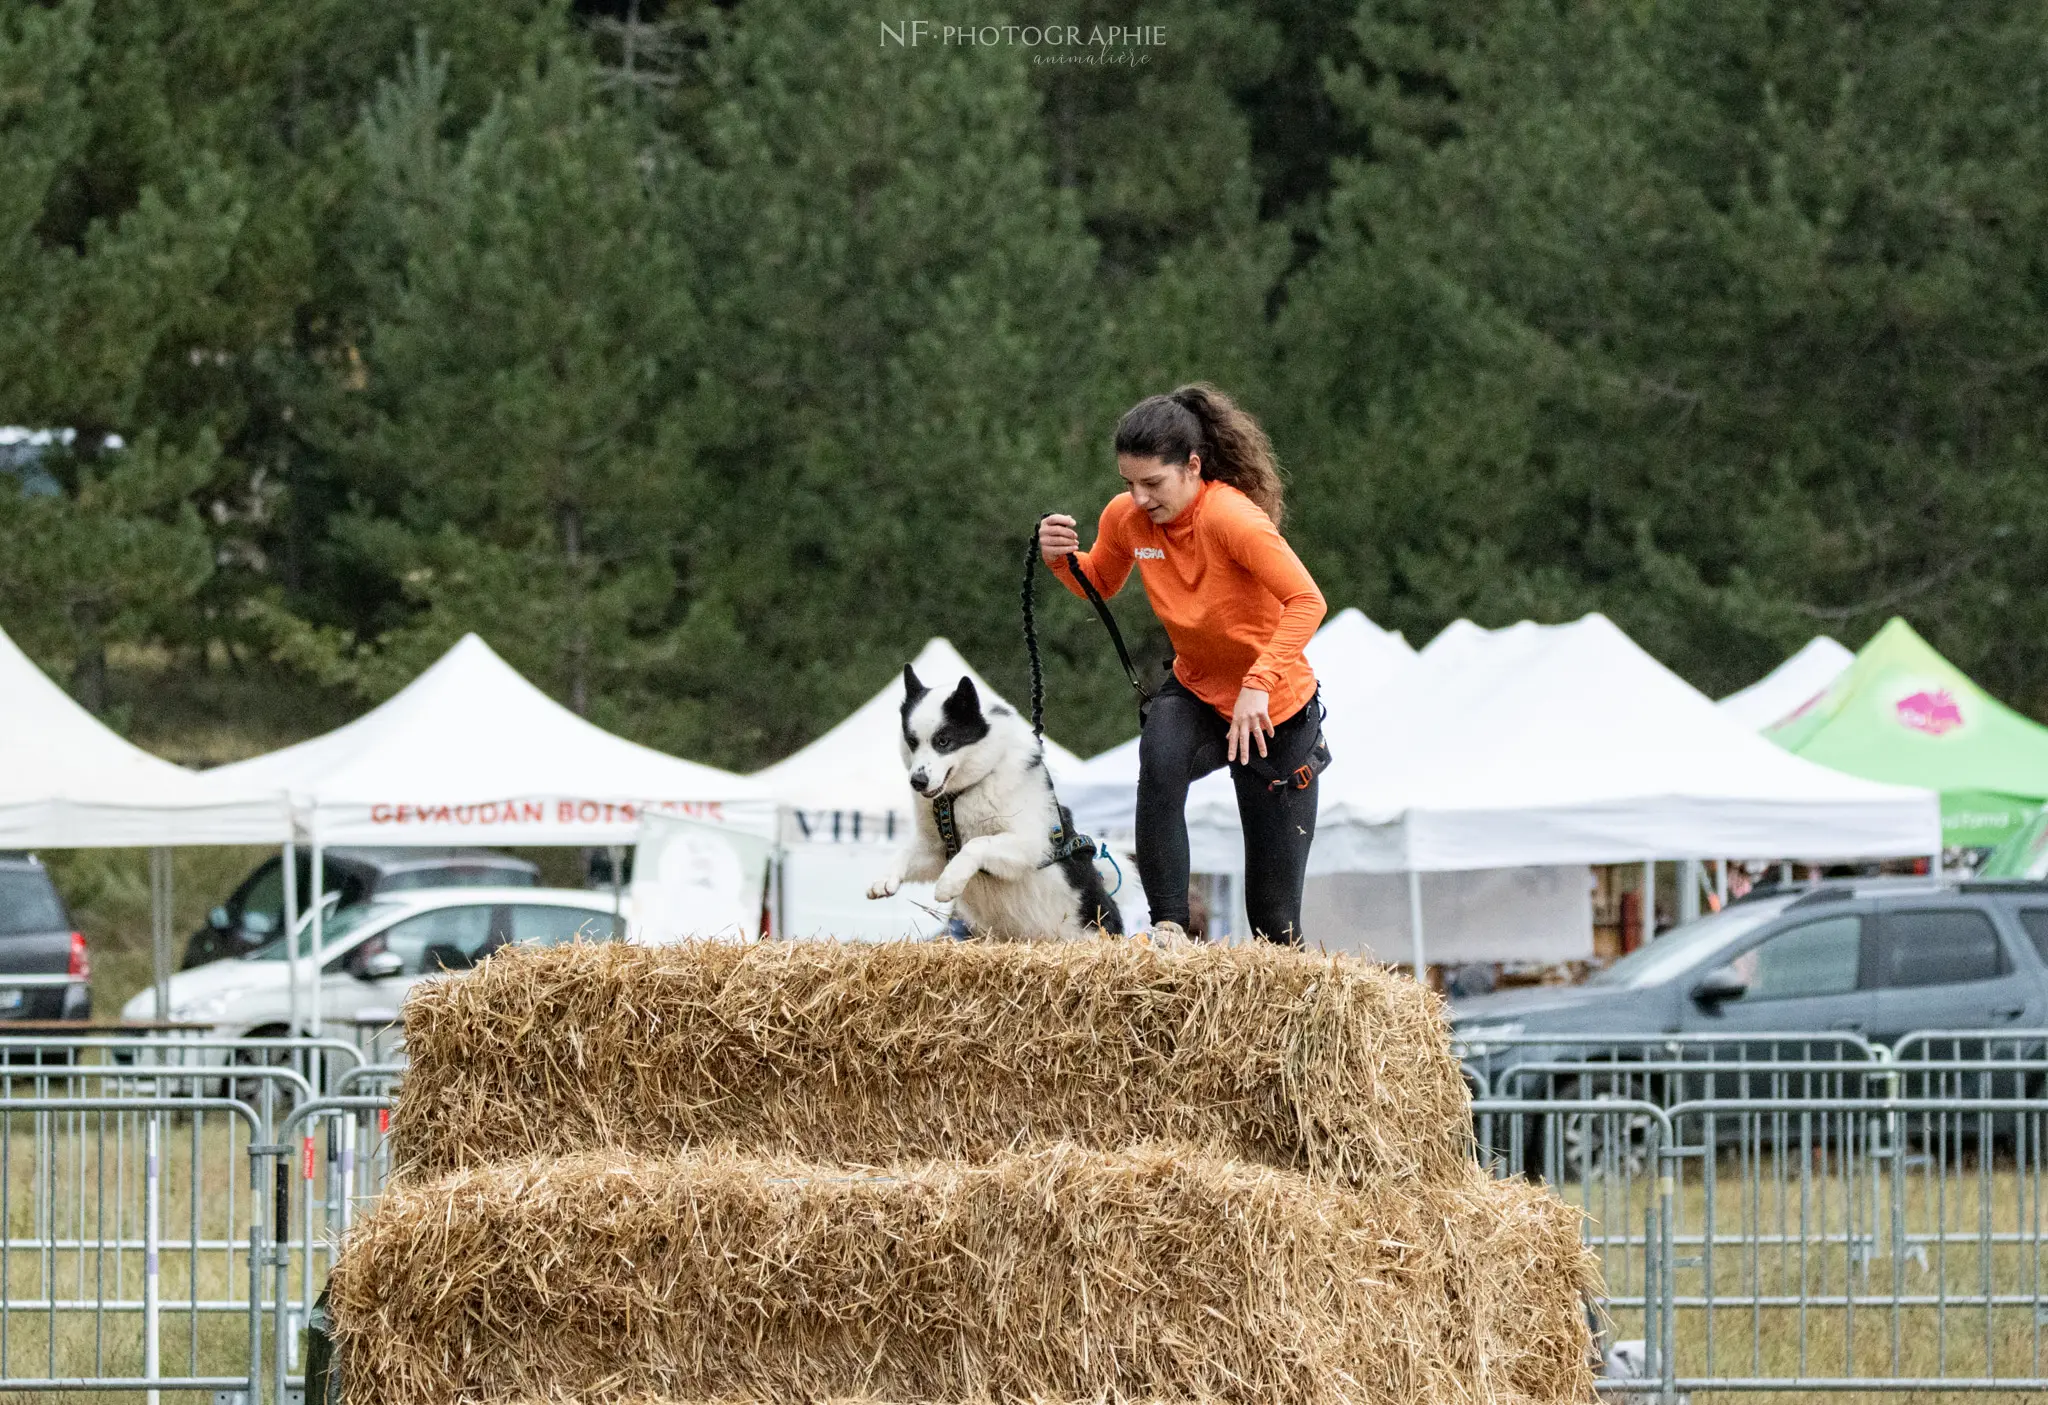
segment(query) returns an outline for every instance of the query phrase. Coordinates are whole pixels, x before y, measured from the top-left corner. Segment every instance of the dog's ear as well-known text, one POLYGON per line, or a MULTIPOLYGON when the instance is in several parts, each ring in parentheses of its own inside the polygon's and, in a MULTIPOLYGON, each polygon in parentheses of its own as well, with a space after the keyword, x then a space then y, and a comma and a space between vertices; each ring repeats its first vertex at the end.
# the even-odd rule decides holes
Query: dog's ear
POLYGON ((962 676, 957 687, 947 699, 943 708, 945 715, 950 719, 980 719, 981 707, 977 689, 970 677, 962 676))
POLYGON ((912 705, 929 690, 916 675, 912 664, 906 664, 903 671, 903 678, 905 689, 905 700, 906 706, 912 705))

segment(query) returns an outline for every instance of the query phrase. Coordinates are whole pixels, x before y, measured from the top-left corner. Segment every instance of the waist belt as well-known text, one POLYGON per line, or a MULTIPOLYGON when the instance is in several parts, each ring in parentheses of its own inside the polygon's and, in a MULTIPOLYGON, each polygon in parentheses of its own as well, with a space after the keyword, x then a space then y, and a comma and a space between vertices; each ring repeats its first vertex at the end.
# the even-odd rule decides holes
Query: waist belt
POLYGON ((1266 781, 1269 792, 1285 788, 1306 789, 1330 763, 1332 758, 1321 724, 1327 713, 1318 689, 1305 708, 1315 707, 1313 730, 1303 729, 1312 739, 1302 753, 1290 764, 1283 762, 1276 764, 1276 758, 1255 756, 1240 764, 1266 781))

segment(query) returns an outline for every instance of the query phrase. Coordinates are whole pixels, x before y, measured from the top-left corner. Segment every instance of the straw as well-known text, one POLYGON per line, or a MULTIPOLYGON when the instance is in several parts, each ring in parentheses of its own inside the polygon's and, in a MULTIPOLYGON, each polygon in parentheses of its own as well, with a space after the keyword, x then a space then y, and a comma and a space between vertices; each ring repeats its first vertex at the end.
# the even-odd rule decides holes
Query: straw
POLYGON ((1594 1280, 1575 1213, 1532 1186, 1494 1182, 1474 1165, 1438 1181, 1366 1195, 1260 1165, 1155 1146, 1108 1154, 1055 1143, 969 1165, 941 1161, 862 1173, 790 1159, 701 1154, 642 1159, 611 1152, 483 1166, 394 1189, 351 1235, 329 1295, 352 1400, 386 1405, 463 1405, 486 1401, 776 1400, 1297 1402, 1301 1405, 1497 1405, 1523 1397, 1546 1404, 1591 1398, 1583 1296, 1594 1280))
POLYGON ((1163 1140, 1352 1184, 1440 1179, 1469 1161, 1469 1099, 1448 1041, 1440 1000, 1411 980, 1363 962, 1274 948, 1152 947, 1102 941, 1052 944, 812 942, 656 947, 598 944, 502 950, 475 972, 421 983, 405 1007, 409 1067, 393 1130, 400 1176, 417 1178, 507 1159, 607 1148, 659 1155, 692 1148, 771 1152, 852 1165, 911 1159, 985 1159, 1011 1148, 1061 1139, 1102 1150, 1163 1140))

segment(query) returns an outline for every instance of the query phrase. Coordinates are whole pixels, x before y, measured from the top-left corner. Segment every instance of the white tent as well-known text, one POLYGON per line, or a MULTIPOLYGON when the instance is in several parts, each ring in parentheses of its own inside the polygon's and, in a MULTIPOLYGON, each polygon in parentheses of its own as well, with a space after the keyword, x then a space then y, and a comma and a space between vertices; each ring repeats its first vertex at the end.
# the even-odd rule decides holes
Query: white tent
MULTIPOLYGON (((1414 668, 1356 712, 1333 713, 1328 730, 1340 762, 1325 774, 1311 873, 1445 871, 1557 863, 1605 863, 1689 855, 1795 854, 1811 858, 1932 853, 1937 833, 1931 792, 1870 782, 1797 760, 1748 731, 1635 645, 1605 617, 1595 614, 1568 625, 1483 630, 1461 620, 1423 650, 1414 668)), ((1207 857, 1223 858, 1238 841, 1228 784, 1203 782, 1189 800, 1191 836, 1207 857)))
MULTIPOLYGON (((784 833, 791 839, 894 841, 908 818, 905 810, 910 794, 900 755, 902 683, 899 675, 841 722, 802 749, 751 776, 791 812, 784 833)), ((927 687, 950 690, 963 675, 972 679, 985 706, 1004 701, 945 638, 932 638, 910 664, 927 687)), ((1078 758, 1048 737, 1044 743, 1048 768, 1056 782, 1081 767, 1078 758)))
POLYGON ((1327 773, 1312 872, 1444 871, 1546 864, 1610 863, 1684 856, 1795 855, 1813 859, 1938 853, 1938 804, 1933 792, 1866 781, 1794 758, 1734 721, 1643 651, 1604 616, 1593 614, 1563 626, 1521 625, 1424 657, 1413 680, 1376 698, 1370 736, 1332 735, 1333 748, 1350 744, 1365 765, 1327 773))
MULTIPOLYGON (((1561 960, 1582 957, 1591 950, 1589 875, 1583 864, 1431 874, 1421 887, 1425 921, 1441 960, 1561 960)), ((1399 633, 1383 630, 1354 607, 1333 615, 1306 647, 1330 714, 1326 726, 1345 772, 1373 764, 1378 716, 1396 708, 1421 671, 1421 658, 1399 633)), ((1398 875, 1315 871, 1303 891, 1303 922, 1312 942, 1325 949, 1392 958, 1409 950, 1411 907, 1405 879, 1398 875)), ((1126 849, 1133 827, 1139 743, 1135 739, 1087 761, 1079 775, 1062 788, 1084 829, 1110 837, 1126 849)), ((1244 862, 1233 787, 1223 771, 1199 781, 1190 796, 1192 867, 1198 872, 1240 874, 1244 862)), ((1433 641, 1429 654, 1439 673, 1500 637, 1462 620, 1433 641)), ((1321 810, 1329 812, 1332 785, 1347 778, 1335 769, 1325 774, 1321 810)), ((1135 880, 1135 867, 1126 863, 1126 881, 1135 880)))
POLYGON ((1754 731, 1761 731, 1792 714, 1824 692, 1856 658, 1853 652, 1829 636, 1819 635, 1755 683, 1723 699, 1717 704, 1724 714, 1754 731))
POLYGON ((141 750, 109 730, 38 669, 5 633, 0 630, 0 848, 151 847, 152 950, 158 1016, 165 1014, 171 961, 170 845, 276 843, 289 836, 289 813, 281 790, 188 771, 141 750))
POLYGON ((194 773, 147 753, 113 733, 46 676, 0 630, 0 848, 146 847, 194 844, 277 843, 287 835, 288 821, 281 788, 225 781, 216 774, 194 773))
POLYGON ((300 830, 322 844, 599 845, 633 843, 642 810, 727 822, 765 831, 772 825, 773 802, 762 787, 740 775, 680 759, 616 736, 570 712, 526 680, 472 633, 397 694, 359 719, 321 736, 209 773, 221 783, 290 793, 300 830))
MULTIPOLYGON (((327 734, 209 773, 223 784, 281 790, 291 797, 296 828, 311 840, 314 890, 308 897, 313 951, 323 948, 322 853, 327 845, 627 845, 636 842, 643 814, 667 814, 727 824, 766 836, 772 833, 774 804, 759 785, 737 774, 683 760, 618 737, 577 716, 532 685, 474 634, 468 634, 396 695, 363 716, 327 734)), ((311 1031, 320 1033, 321 983, 311 984, 311 1031)), ((302 983, 294 948, 293 999, 302 983)), ((287 862, 287 910, 296 903, 287 862)))
MULTIPOLYGON (((1439 911, 1471 910, 1441 879, 1426 883, 1414 874, 1492 873, 1490 892, 1524 895, 1543 886, 1559 920, 1585 906, 1582 884, 1562 871, 1590 864, 1705 856, 1854 857, 1933 854, 1938 846, 1938 808, 1932 792, 1868 782, 1796 760, 1744 727, 1641 650, 1604 616, 1590 615, 1572 624, 1487 630, 1462 620, 1449 627, 1357 708, 1333 709, 1327 727, 1336 762, 1323 777, 1316 842, 1309 860, 1312 897, 1318 876, 1348 875, 1340 902, 1305 905, 1319 916, 1385 888, 1355 881, 1358 875, 1407 873, 1411 931, 1439 911)), ((1234 794, 1220 773, 1191 791, 1188 815, 1194 868, 1230 871, 1242 863, 1234 794)))
MULTIPOLYGON (((870 902, 864 897, 868 885, 882 873, 909 832, 911 795, 900 755, 902 683, 899 675, 833 728, 800 750, 752 776, 784 807, 783 909, 786 935, 888 936, 935 930, 941 924, 928 903, 929 885, 915 885, 889 900, 870 902)), ((972 678, 986 706, 1003 700, 945 638, 933 638, 911 663, 926 686, 950 690, 962 676, 972 678)), ((1044 743, 1048 770, 1065 795, 1064 778, 1081 768, 1078 758, 1048 737, 1044 743)))

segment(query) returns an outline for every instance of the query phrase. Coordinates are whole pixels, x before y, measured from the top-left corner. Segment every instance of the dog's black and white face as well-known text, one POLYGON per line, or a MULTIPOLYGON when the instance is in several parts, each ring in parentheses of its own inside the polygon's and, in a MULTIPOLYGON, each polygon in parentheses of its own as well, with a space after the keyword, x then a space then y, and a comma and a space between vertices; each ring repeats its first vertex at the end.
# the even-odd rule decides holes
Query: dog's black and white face
POLYGON ((902 750, 911 785, 921 795, 930 798, 971 785, 987 775, 994 761, 983 745, 992 730, 972 680, 962 675, 952 692, 942 695, 926 687, 908 664, 904 670, 905 697, 902 707, 902 750))

